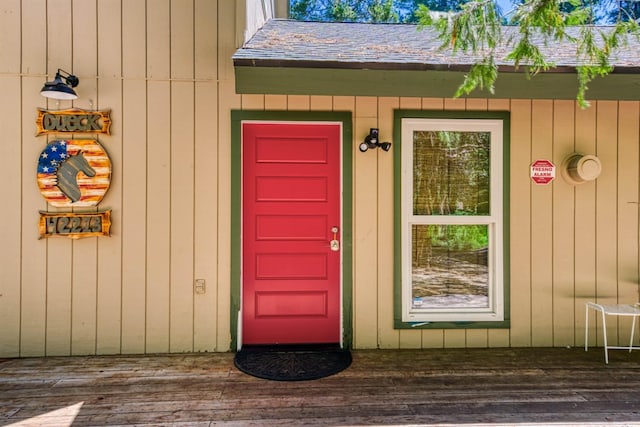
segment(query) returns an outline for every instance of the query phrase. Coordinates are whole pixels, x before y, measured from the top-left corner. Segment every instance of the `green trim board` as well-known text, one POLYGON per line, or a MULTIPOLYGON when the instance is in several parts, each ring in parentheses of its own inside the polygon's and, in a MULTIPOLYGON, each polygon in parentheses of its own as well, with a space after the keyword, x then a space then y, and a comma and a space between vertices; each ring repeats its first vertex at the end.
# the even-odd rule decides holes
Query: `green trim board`
POLYGON ((352 348, 352 330, 353 248, 352 203, 353 174, 352 170, 353 158, 352 114, 348 112, 308 112, 233 110, 231 114, 231 243, 231 316, 230 320, 231 330, 231 348, 237 350, 239 318, 241 302, 241 268, 242 176, 242 139, 241 122, 246 121, 308 122, 341 122, 343 143, 342 152, 342 265, 342 310, 343 344, 345 348, 352 348))
POLYGON ((394 110, 394 127, 393 131, 394 145, 394 329, 485 329, 510 328, 510 223, 509 218, 510 208, 510 116, 510 112, 458 111, 402 110, 394 110), (401 205, 402 201, 401 180, 401 140, 402 122, 403 118, 435 118, 458 119, 498 119, 503 121, 503 232, 503 274, 504 320, 497 322, 482 321, 472 322, 468 321, 460 322, 402 322, 402 259, 401 254, 402 242, 401 205))
MULTIPOLYGON (((235 66, 236 94, 290 94, 352 96, 379 96, 434 97, 451 98, 463 81, 465 72, 459 71, 425 70, 391 70, 279 67, 235 66)), ((567 99, 575 100, 578 87, 576 74, 568 72, 542 73, 531 78, 520 72, 502 72, 497 79, 494 94, 478 90, 467 96, 473 98, 567 99)), ((618 74, 614 73, 602 78, 598 78, 590 83, 586 96, 588 100, 640 100, 640 74, 618 74)))

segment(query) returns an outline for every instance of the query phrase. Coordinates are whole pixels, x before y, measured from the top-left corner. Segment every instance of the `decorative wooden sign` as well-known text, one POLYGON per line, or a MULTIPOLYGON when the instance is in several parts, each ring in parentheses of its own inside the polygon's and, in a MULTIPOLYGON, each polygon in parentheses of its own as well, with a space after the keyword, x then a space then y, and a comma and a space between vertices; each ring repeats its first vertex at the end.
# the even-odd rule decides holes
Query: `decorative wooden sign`
POLYGON ((38 116, 36 120, 37 130, 37 136, 44 134, 55 133, 77 133, 84 134, 97 133, 110 134, 110 127, 111 123, 110 114, 110 110, 96 111, 77 109, 72 109, 56 111, 51 111, 43 109, 38 109, 38 116))
POLYGON ((39 238, 55 236, 66 237, 76 239, 84 237, 101 236, 109 236, 111 223, 110 216, 111 210, 93 213, 53 213, 40 211, 39 230, 39 238))
POLYGON ((109 187, 111 175, 111 162, 105 150, 96 140, 90 139, 56 140, 49 143, 41 153, 39 157, 37 169, 37 181, 42 195, 53 207, 88 207, 97 205, 102 199, 109 187))

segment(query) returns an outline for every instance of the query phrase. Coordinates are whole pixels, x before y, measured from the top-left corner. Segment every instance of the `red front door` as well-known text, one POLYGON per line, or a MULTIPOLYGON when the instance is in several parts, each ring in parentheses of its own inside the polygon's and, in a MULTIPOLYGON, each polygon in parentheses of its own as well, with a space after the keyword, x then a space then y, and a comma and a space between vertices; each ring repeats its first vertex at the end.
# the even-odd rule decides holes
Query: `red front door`
POLYGON ((248 344, 336 343, 340 342, 340 147, 341 125, 329 124, 242 123, 243 155, 243 197, 242 342, 248 344))

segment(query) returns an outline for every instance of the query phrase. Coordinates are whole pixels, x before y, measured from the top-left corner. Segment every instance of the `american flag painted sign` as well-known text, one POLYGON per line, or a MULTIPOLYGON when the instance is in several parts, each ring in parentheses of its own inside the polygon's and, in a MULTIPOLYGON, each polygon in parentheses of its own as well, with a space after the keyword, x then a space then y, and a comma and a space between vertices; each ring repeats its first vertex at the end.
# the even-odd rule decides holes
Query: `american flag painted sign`
POLYGON ((83 207, 96 206, 102 199, 109 188, 111 175, 111 162, 106 152, 100 144, 95 139, 82 139, 78 140, 57 140, 50 142, 40 154, 37 167, 37 181, 42 195, 53 207, 83 207))

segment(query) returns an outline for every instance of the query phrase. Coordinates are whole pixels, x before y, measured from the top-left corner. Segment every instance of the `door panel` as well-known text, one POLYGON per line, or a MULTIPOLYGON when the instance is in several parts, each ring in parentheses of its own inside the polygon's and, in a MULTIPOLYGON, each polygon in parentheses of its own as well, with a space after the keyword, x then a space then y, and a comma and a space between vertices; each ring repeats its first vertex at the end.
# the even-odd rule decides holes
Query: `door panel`
POLYGON ((243 344, 339 343, 341 330, 340 317, 340 251, 331 250, 330 241, 334 239, 333 227, 337 227, 336 240, 340 235, 340 124, 327 124, 243 123, 243 262, 242 323, 243 344))

